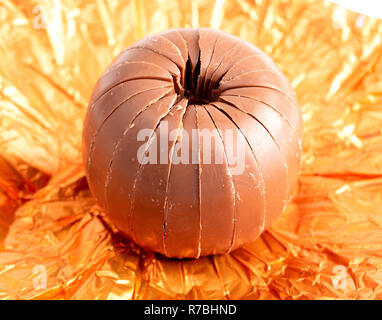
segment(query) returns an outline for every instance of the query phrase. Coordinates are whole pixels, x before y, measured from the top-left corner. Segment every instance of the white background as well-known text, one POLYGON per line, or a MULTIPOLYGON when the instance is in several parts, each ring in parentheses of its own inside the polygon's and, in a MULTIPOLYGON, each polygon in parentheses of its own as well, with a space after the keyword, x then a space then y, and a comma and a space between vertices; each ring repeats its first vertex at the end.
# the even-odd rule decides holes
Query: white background
POLYGON ((371 16, 372 17, 376 17, 382 19, 382 0, 331 0, 331 1, 341 5, 342 6, 354 11, 371 16))

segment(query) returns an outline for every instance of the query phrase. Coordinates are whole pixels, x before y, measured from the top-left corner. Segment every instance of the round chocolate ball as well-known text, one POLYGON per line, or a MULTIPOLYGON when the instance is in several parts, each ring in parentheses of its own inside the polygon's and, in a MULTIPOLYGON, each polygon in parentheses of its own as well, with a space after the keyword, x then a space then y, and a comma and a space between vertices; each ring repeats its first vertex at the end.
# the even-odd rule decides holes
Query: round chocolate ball
POLYGON ((227 253, 256 239, 282 212, 296 185, 301 159, 302 121, 295 93, 287 79, 277 68, 272 59, 253 45, 236 37, 214 29, 174 29, 144 38, 119 54, 96 83, 89 104, 83 130, 83 158, 90 190, 116 227, 139 245, 170 257, 193 258, 211 254, 227 253))

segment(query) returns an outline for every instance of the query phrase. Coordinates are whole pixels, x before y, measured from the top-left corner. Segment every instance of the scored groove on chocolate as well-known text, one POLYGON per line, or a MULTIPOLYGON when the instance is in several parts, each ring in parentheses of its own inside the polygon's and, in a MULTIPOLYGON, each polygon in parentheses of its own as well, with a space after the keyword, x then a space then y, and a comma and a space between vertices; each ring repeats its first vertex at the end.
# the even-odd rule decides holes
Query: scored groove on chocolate
MULTIPOLYGON (((133 221, 133 214, 135 202, 136 188, 136 184, 142 173, 142 171, 147 164, 146 163, 142 164, 143 160, 144 159, 140 159, 138 168, 133 178, 132 197, 130 205, 130 211, 127 213, 129 217, 129 221, 133 221)), ((158 128, 163 120, 164 119, 171 113, 176 105, 174 105, 176 99, 174 98, 170 104, 170 108, 164 113, 160 115, 159 121, 156 122, 148 141, 147 145, 146 145, 144 150, 142 156, 145 156, 148 150, 151 146, 155 137, 155 133, 158 128)), ((131 224, 130 229, 132 236, 133 239, 135 239, 135 234, 133 224, 131 224)))
POLYGON ((209 84, 207 90, 207 94, 208 92, 210 96, 211 95, 212 89, 216 87, 215 80, 215 74, 222 64, 227 56, 231 55, 231 52, 235 50, 235 48, 241 43, 232 37, 226 37, 222 36, 222 37, 218 39, 222 39, 221 47, 221 50, 215 50, 217 58, 217 63, 213 58, 211 62, 215 62, 214 67, 215 65, 215 67, 212 72, 212 73, 209 77, 208 82, 209 84), (228 44, 229 49, 228 50, 224 50, 225 46, 224 44, 228 44), (220 54, 220 58, 218 58, 219 56, 220 54))
POLYGON ((293 190, 295 186, 294 183, 298 174, 300 164, 295 162, 295 158, 300 156, 301 151, 300 146, 296 132, 280 113, 273 108, 264 108, 264 103, 255 100, 247 102, 250 98, 231 96, 226 96, 224 97, 220 97, 221 100, 236 108, 241 110, 249 115, 249 116, 254 117, 266 127, 281 151, 281 153, 285 155, 285 159, 288 167, 288 178, 291 182, 289 193, 293 190), (283 132, 289 133, 286 135, 281 133, 283 132))
MULTIPOLYGON (((294 108, 287 108, 290 110, 281 109, 273 104, 270 104, 270 102, 265 102, 264 99, 259 98, 252 96, 250 96, 247 92, 247 95, 241 94, 236 94, 232 93, 230 94, 226 94, 222 95, 219 97, 219 101, 226 101, 227 98, 233 97, 237 97, 242 99, 244 98, 253 100, 254 102, 258 102, 272 109, 276 112, 282 117, 284 121, 286 121, 294 133, 299 142, 300 152, 302 148, 301 145, 301 128, 296 125, 300 121, 293 121, 292 123, 291 119, 296 119, 296 115, 298 120, 299 119, 299 115, 288 114, 287 112, 294 108)), ((253 88, 256 89, 267 89, 265 88, 253 88)), ((287 101, 284 105, 288 105, 287 101)))
POLYGON ((265 186, 267 207, 266 226, 268 226, 273 218, 284 208, 287 197, 287 168, 285 160, 283 156, 267 130, 262 123, 251 117, 240 117, 235 110, 228 111, 226 107, 222 104, 214 103, 213 105, 226 115, 237 126, 240 131, 244 133, 251 146, 251 148, 257 159, 262 173, 265 180, 265 186), (247 128, 245 133, 242 128, 247 128), (246 121, 247 125, 243 125, 246 121))
MULTIPOLYGON (((171 173, 172 161, 176 143, 178 142, 178 138, 180 135, 180 131, 183 126, 184 117, 187 109, 188 103, 187 99, 183 99, 179 104, 181 105, 182 101, 186 105, 182 106, 182 112, 180 116, 180 120, 177 126, 176 131, 176 139, 172 139, 170 143, 171 143, 170 148, 168 154, 168 158, 169 160, 165 186, 164 205, 163 231, 163 240, 164 254, 167 254, 166 237, 167 220, 168 212, 168 201, 169 185, 169 181, 171 173)), ((169 131, 171 130, 171 126, 169 124, 169 131)))
POLYGON ((227 248, 227 252, 231 251, 234 245, 236 238, 236 221, 237 219, 236 214, 237 208, 236 210, 237 194, 231 171, 228 165, 229 163, 229 159, 227 155, 226 145, 225 145, 222 134, 221 135, 220 129, 217 125, 210 112, 206 107, 204 104, 203 107, 206 111, 215 127, 216 131, 218 134, 223 147, 224 155, 225 159, 227 163, 227 171, 231 185, 233 193, 233 219, 232 236, 231 243, 229 247, 227 248))
POLYGON ((170 257, 185 258, 197 258, 205 255, 229 252, 257 238, 279 215, 292 195, 297 182, 301 159, 302 121, 295 94, 286 77, 279 71, 271 58, 254 46, 234 36, 208 28, 170 30, 144 38, 120 53, 97 82, 92 94, 84 124, 83 141, 83 157, 90 190, 105 209, 112 223, 141 246, 170 257), (236 131, 238 140, 233 144, 245 161, 244 171, 236 175, 229 158, 229 141, 224 130, 236 131), (158 161, 166 159, 165 163, 142 163, 137 151, 143 146, 142 158, 155 149, 158 161), (220 155, 223 163, 204 163, 204 151, 220 155), (211 145, 204 144, 203 128, 217 133, 211 145), (176 139, 169 137, 166 145, 161 145, 164 129, 175 131, 176 139), (149 129, 149 135, 145 141, 137 141, 138 133, 143 129, 149 129), (188 164, 180 155, 184 150, 188 150, 188 164))
POLYGON ((257 172, 259 175, 259 179, 258 183, 261 182, 260 189, 261 187, 260 194, 264 196, 263 197, 264 206, 263 211, 264 212, 262 221, 258 225, 260 226, 259 233, 259 234, 264 230, 265 222, 265 218, 267 215, 267 210, 266 201, 267 201, 265 192, 266 186, 264 177, 260 168, 260 165, 258 157, 256 155, 252 145, 245 133, 239 124, 236 123, 229 114, 220 108, 215 103, 211 103, 211 105, 224 115, 237 129, 240 134, 245 140, 246 145, 248 146, 251 152, 252 158, 254 160, 255 160, 257 170, 255 170, 251 173, 253 174, 253 172, 257 172))
POLYGON ((170 92, 170 89, 162 88, 158 88, 154 89, 150 89, 140 93, 135 94, 112 110, 105 119, 104 118, 95 132, 90 144, 87 167, 88 178, 94 182, 90 185, 91 191, 95 194, 97 199, 101 204, 105 204, 103 193, 104 195, 102 184, 106 182, 105 178, 106 166, 114 148, 120 136, 126 128, 122 126, 126 126, 129 127, 133 118, 150 104, 154 103, 159 100, 170 92))
MULTIPOLYGON (((251 113, 245 111, 239 108, 234 104, 230 102, 216 102, 212 104, 232 120, 229 109, 225 108, 225 105, 234 108, 247 116, 251 117, 252 118, 258 122, 267 132, 276 146, 279 151, 285 167, 286 169, 287 175, 288 177, 288 165, 283 152, 280 147, 279 143, 278 143, 268 127, 264 124, 264 121, 259 120, 259 118, 255 115, 251 113)), ((286 191, 286 193, 289 193, 289 187, 286 191)))
POLYGON ((195 163, 183 163, 178 160, 179 152, 189 146, 189 142, 186 138, 186 133, 191 133, 196 127, 196 113, 193 105, 189 105, 184 116, 176 147, 172 156, 172 167, 170 177, 168 183, 168 200, 167 211, 168 209, 166 228, 166 247, 168 256, 185 257, 196 257, 198 253, 199 242, 200 218, 199 185, 199 166, 195 163))

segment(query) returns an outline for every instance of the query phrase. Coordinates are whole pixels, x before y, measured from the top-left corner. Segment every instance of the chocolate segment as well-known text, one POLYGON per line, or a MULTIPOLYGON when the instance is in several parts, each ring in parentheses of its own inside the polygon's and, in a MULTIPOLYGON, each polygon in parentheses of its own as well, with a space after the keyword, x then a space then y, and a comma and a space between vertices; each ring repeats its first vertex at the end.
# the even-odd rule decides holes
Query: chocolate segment
POLYGON ((130 98, 142 93, 159 89, 156 91, 168 93, 172 91, 171 83, 159 80, 141 79, 140 79, 122 83, 109 90, 106 94, 102 95, 100 99, 89 107, 91 112, 88 112, 85 121, 85 125, 88 129, 82 133, 85 147, 83 152, 86 156, 86 164, 88 160, 88 156, 89 148, 94 140, 94 136, 101 125, 114 111, 130 98))
MULTIPOLYGON (((233 65, 244 56, 251 55, 262 52, 259 50, 255 50, 251 47, 240 42, 231 49, 224 57, 219 65, 210 77, 210 84, 208 90, 213 99, 214 97, 211 95, 214 93, 213 89, 218 89, 220 81, 233 65)), ((230 49, 229 47, 225 49, 230 49)))
MULTIPOLYGON (((226 73, 221 80, 221 84, 239 76, 239 75, 253 71, 257 71, 258 72, 262 70, 271 70, 275 72, 279 72, 273 62, 269 57, 262 54, 254 54, 256 55, 247 56, 234 64, 226 73)), ((282 76, 281 74, 280 72, 280 76, 282 76)))
POLYGON ((280 150, 284 156, 287 162, 289 186, 288 193, 295 188, 298 176, 299 166, 301 155, 301 151, 299 147, 298 139, 296 134, 282 116, 273 109, 264 107, 263 103, 244 97, 236 97, 222 97, 221 99, 228 103, 233 107, 242 110, 255 118, 265 126, 277 144, 280 150))
POLYGON ((211 59, 210 63, 206 71, 206 80, 204 86, 204 94, 209 96, 210 90, 210 85, 212 77, 215 72, 223 61, 226 56, 231 54, 231 51, 235 49, 240 43, 239 39, 235 37, 220 32, 216 41, 214 50, 211 59))
MULTIPOLYGON (((131 213, 132 203, 134 199, 135 190, 134 189, 137 177, 140 172, 141 165, 144 161, 145 151, 151 146, 155 139, 154 132, 156 128, 160 123, 162 118, 166 116, 170 111, 175 102, 176 97, 170 96, 159 100, 156 104, 150 104, 147 108, 144 113, 136 114, 135 118, 124 129, 123 133, 117 132, 119 138, 115 146, 106 171, 106 178, 104 186, 105 202, 111 218, 116 217, 117 220, 121 215, 126 218, 119 222, 122 224, 126 222, 127 230, 123 230, 134 239, 134 234, 131 225, 132 220, 131 213), (148 139, 147 144, 143 144, 142 141, 147 133, 148 139), (124 183, 120 186, 121 178, 124 183), (144 132, 141 131, 144 127, 144 132)), ((128 117, 121 116, 122 121, 128 117)), ((109 131, 114 131, 114 128, 109 131)))
POLYGON ((280 77, 278 73, 277 73, 272 70, 268 69, 266 70, 250 71, 233 77, 225 82, 220 82, 219 88, 212 92, 219 95, 226 90, 234 88, 253 87, 263 87, 270 88, 292 99, 295 99, 288 94, 291 90, 290 85, 287 80, 280 77))
POLYGON ((197 80, 196 93, 194 95, 199 96, 203 93, 206 74, 208 67, 211 61, 212 56, 218 36, 218 34, 213 30, 206 28, 202 28, 204 29, 199 29, 199 37, 200 59, 200 67, 199 74, 197 80))
POLYGON ((91 105, 94 103, 103 95, 109 90, 115 86, 126 81, 129 81, 139 79, 147 79, 162 80, 170 82, 172 81, 172 77, 167 70, 152 63, 137 61, 130 62, 126 61, 114 66, 103 75, 97 82, 91 98, 89 104, 91 105))
POLYGON ((88 165, 88 177, 91 182, 89 185, 93 193, 100 197, 96 199, 103 205, 105 205, 105 186, 109 167, 114 158, 118 153, 126 138, 132 136, 137 141, 136 131, 138 127, 137 125, 134 130, 135 125, 134 121, 137 117, 151 120, 151 117, 157 118, 166 111, 176 98, 174 94, 167 97, 163 97, 170 92, 168 89, 153 89, 136 96, 128 100, 118 108, 113 113, 104 123, 97 132, 94 138, 94 143, 90 149, 88 165), (150 113, 150 117, 142 113, 147 111, 150 113), (151 108, 150 111, 145 109, 151 108))
POLYGON ((232 174, 229 167, 225 150, 222 139, 205 107, 196 106, 197 118, 197 123, 199 131, 200 159, 199 170, 200 190, 201 241, 201 251, 205 254, 214 254, 220 252, 228 252, 232 245, 235 234, 234 231, 236 217, 235 194, 235 188, 232 179, 232 174))
POLYGON ((132 203, 131 216, 132 232, 137 243, 142 246, 165 254, 164 240, 165 216, 168 183, 170 172, 172 155, 177 137, 166 137, 166 132, 177 134, 178 130, 182 123, 183 117, 186 110, 187 100, 184 99, 177 104, 160 121, 155 130, 153 143, 149 149, 150 155, 154 153, 158 157, 153 157, 154 163, 149 162, 145 164, 141 164, 136 175, 133 190, 134 195, 132 203))
POLYGON ((207 255, 227 253, 255 240, 283 211, 297 184, 302 152, 302 120, 296 96, 288 80, 277 68, 272 59, 255 46, 236 37, 217 30, 205 28, 174 29, 146 37, 120 53, 96 83, 89 104, 84 124, 83 141, 83 157, 90 189, 115 226, 128 237, 144 248, 175 258, 196 258, 207 255))
POLYGON ((162 36, 156 35, 152 35, 154 36, 142 39, 135 44, 130 48, 143 48, 148 49, 161 55, 162 55, 175 63, 179 68, 182 74, 185 68, 185 62, 183 59, 182 54, 178 47, 172 42, 166 38, 162 36))
POLYGON ((180 71, 177 65, 167 57, 160 54, 149 49, 143 48, 128 48, 119 54, 112 63, 111 66, 117 65, 122 62, 129 61, 142 61, 151 63, 156 65, 165 69, 174 77, 180 79, 181 76, 180 71))
POLYGON ((238 129, 234 122, 219 109, 212 105, 204 105, 219 132, 230 161, 229 165, 233 174, 231 174, 232 181, 235 191, 235 213, 234 236, 230 249, 231 250, 241 246, 246 242, 249 237, 254 237, 261 234, 264 228, 266 215, 265 198, 265 186, 263 177, 258 164, 242 131, 238 129))
POLYGON ((201 228, 200 189, 199 191, 199 166, 197 162, 197 156, 199 147, 198 143, 194 144, 194 150, 189 138, 192 137, 192 133, 197 127, 197 121, 195 107, 189 104, 178 133, 174 151, 171 158, 171 169, 168 181, 165 210, 165 219, 164 223, 165 229, 164 235, 165 249, 165 254, 172 257, 191 257, 195 258, 200 256, 201 252, 200 248, 201 228))
POLYGON ((185 40, 188 52, 188 59, 190 62, 191 67, 191 71, 195 70, 197 64, 199 60, 200 51, 199 44, 199 36, 198 29, 180 29, 176 30, 183 38, 185 40))
POLYGON ((266 209, 266 225, 269 225, 273 220, 285 207, 288 196, 287 166, 283 155, 280 151, 277 145, 263 124, 248 115, 244 114, 238 110, 222 102, 217 102, 212 104, 227 114, 232 120, 244 133, 254 156, 256 158, 263 176, 265 185, 266 209))
POLYGON ((199 33, 197 29, 180 29, 176 31, 178 31, 184 39, 186 41, 186 45, 188 50, 188 58, 186 66, 186 71, 187 75, 185 77, 184 82, 184 86, 187 92, 195 92, 196 88, 196 84, 198 73, 198 66, 200 66, 200 56, 199 37, 199 33))
POLYGON ((227 96, 232 96, 246 97, 265 104, 265 106, 272 108, 281 114, 284 118, 291 126, 296 133, 298 137, 301 145, 302 129, 302 119, 301 114, 294 101, 282 94, 275 94, 275 92, 272 88, 256 87, 247 87, 241 88, 229 89, 223 92, 220 96, 221 99, 227 96))
POLYGON ((170 30, 162 33, 160 34, 165 38, 166 38, 175 44, 179 50, 181 54, 183 61, 183 65, 185 65, 188 59, 188 53, 187 44, 183 37, 182 37, 178 31, 174 30, 170 30))

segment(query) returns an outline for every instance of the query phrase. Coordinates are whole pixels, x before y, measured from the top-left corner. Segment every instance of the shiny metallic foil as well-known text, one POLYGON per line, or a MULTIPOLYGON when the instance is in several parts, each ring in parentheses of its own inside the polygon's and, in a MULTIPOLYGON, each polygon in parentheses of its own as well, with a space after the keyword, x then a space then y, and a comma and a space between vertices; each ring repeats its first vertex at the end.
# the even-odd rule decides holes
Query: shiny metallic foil
POLYGON ((0 299, 320 299, 382 299, 382 21, 349 11, 327 1, 195 0, 134 0, 80 0, 0 0, 0 299), (81 161, 81 131, 88 98, 96 80, 116 54, 145 35, 175 27, 194 27, 198 26, 218 28, 248 40, 272 56, 296 89, 304 119, 303 165, 299 182, 293 199, 276 223, 255 242, 227 255, 202 258, 198 260, 170 260, 146 251, 126 240, 109 224, 104 213, 89 193, 81 161))

